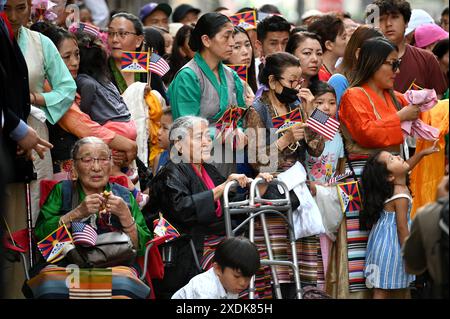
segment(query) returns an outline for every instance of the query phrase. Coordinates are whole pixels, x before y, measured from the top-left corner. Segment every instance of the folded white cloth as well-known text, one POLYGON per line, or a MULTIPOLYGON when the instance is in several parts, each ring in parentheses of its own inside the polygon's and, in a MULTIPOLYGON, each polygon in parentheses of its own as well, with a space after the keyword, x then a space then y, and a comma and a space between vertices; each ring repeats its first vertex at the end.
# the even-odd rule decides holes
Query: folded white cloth
POLYGON ((47 122, 46 121, 46 116, 45 112, 41 109, 35 106, 31 105, 30 109, 30 113, 29 115, 33 117, 39 121, 43 123, 47 122))
POLYGON ((326 186, 316 185, 316 194, 315 199, 318 207, 321 213, 323 224, 327 235, 332 241, 336 241, 336 234, 342 221, 343 217, 340 204, 337 190, 336 186, 326 186))
POLYGON ((306 178, 307 174, 305 169, 301 163, 295 162, 297 163, 283 173, 279 174, 277 178, 285 183, 289 190, 293 190, 300 202, 300 206, 295 210, 293 212, 293 218, 295 235, 296 239, 326 233, 323 223, 321 213, 306 184, 306 178))

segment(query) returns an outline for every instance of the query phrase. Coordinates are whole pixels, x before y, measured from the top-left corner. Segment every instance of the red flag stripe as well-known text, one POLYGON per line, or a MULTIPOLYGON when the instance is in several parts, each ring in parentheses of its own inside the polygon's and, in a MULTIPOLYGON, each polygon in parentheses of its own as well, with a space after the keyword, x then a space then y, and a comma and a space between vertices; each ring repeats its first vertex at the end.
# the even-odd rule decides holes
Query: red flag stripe
POLYGON ((335 134, 336 134, 337 130, 328 129, 327 127, 318 122, 313 119, 308 119, 308 121, 307 122, 310 128, 318 133, 323 135, 327 138, 331 140, 333 139, 335 134))

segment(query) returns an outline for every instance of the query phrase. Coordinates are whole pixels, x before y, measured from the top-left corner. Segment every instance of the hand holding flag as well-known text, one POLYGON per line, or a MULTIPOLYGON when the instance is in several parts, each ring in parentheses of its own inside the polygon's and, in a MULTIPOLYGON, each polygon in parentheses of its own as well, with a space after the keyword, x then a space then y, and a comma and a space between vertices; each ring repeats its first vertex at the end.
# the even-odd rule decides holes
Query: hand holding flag
POLYGON ((64 258, 63 249, 67 244, 72 244, 73 240, 65 224, 63 224, 53 232, 37 244, 38 248, 43 256, 47 262, 51 263, 56 262, 64 258))
POLYGON ((292 111, 283 115, 272 118, 272 122, 273 126, 277 129, 276 133, 278 134, 285 131, 293 126, 298 125, 303 123, 302 115, 301 114, 300 110, 297 108, 292 111))
POLYGON ((329 116, 325 113, 316 108, 313 112, 309 118, 306 123, 308 124, 310 129, 322 135, 327 139, 332 140, 339 129, 340 123, 329 116))

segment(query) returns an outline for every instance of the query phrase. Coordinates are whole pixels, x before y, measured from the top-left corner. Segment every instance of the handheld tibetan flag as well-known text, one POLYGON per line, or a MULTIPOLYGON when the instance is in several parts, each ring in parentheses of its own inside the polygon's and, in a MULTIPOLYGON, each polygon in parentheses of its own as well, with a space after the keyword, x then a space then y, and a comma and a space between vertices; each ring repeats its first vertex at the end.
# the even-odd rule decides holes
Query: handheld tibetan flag
POLYGON ((73 242, 70 234, 67 229, 66 225, 62 225, 49 235, 37 244, 38 248, 46 261, 52 263, 60 260, 65 257, 62 253, 65 246, 73 242))
POLYGON ((234 26, 238 26, 244 28, 245 30, 256 29, 257 25, 256 24, 256 14, 255 10, 251 10, 253 11, 247 11, 230 16, 229 17, 232 22, 234 26))
POLYGON ((161 215, 163 214, 159 214, 159 219, 155 219, 153 222, 154 228, 154 236, 157 237, 161 237, 168 236, 169 234, 170 238, 167 240, 171 240, 176 238, 180 236, 179 232, 161 215))
POLYGON ((277 134, 286 130, 295 125, 299 124, 303 122, 302 117, 300 110, 297 108, 292 111, 284 115, 272 118, 273 127, 277 129, 277 134))
POLYGON ((170 66, 168 64, 162 57, 155 53, 152 53, 151 56, 150 60, 149 69, 150 71, 157 74, 162 77, 163 76, 170 70, 170 66))
POLYGON ((339 184, 336 186, 337 188, 343 214, 344 213, 356 211, 361 210, 362 206, 361 198, 357 180, 352 182, 339 184))
POLYGON ((339 129, 340 123, 330 117, 325 113, 319 110, 320 109, 315 109, 307 121, 309 128, 318 133, 322 135, 327 139, 332 140, 339 129))
POLYGON ((237 125, 242 116, 243 116, 245 109, 235 106, 231 106, 231 107, 227 109, 221 117, 216 123, 216 128, 219 132, 225 129, 231 129, 233 130, 237 128, 237 125))
POLYGON ((238 73, 239 78, 247 83, 248 77, 248 70, 247 65, 243 64, 237 64, 235 65, 231 64, 226 65, 238 73))
POLYGON ((149 53, 145 52, 123 51, 122 55, 121 66, 121 72, 131 72, 144 73, 148 72, 149 58, 149 53))
POLYGON ((88 224, 82 223, 84 222, 72 222, 71 226, 72 230, 73 243, 76 245, 89 246, 95 246, 97 238, 97 234, 94 228, 93 228, 88 224))

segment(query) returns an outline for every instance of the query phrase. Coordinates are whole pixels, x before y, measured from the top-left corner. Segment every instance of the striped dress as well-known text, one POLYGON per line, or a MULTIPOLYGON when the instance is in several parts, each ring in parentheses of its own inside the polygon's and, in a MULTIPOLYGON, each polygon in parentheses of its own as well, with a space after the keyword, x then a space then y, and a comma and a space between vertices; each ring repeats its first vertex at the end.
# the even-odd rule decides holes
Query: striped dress
MULTIPOLYGON (((368 288, 394 289, 399 289, 408 288, 411 282, 415 281, 415 276, 406 273, 397 231, 396 218, 395 212, 391 212, 384 210, 382 211, 379 219, 371 231, 368 242, 367 249, 364 272, 366 279, 366 284, 368 288)), ((408 226, 411 226, 410 212, 412 205, 412 201, 411 197, 405 194, 396 194, 384 203, 387 203, 398 198, 406 198, 410 201, 407 215, 408 219, 408 226)))

